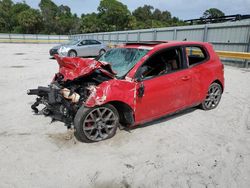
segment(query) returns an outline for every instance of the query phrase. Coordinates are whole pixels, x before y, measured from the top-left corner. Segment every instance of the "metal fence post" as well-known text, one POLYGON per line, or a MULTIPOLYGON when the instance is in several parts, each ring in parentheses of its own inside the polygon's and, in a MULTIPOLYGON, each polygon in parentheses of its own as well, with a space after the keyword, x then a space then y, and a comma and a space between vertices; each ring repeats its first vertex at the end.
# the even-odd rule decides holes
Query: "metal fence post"
POLYGON ((9 42, 11 43, 12 42, 11 39, 11 34, 9 32, 9 42))
POLYGON ((140 42, 140 31, 138 31, 137 36, 137 42, 140 42))
POLYGON ((119 42, 119 33, 117 32, 116 41, 117 45, 119 42))
POLYGON ((206 25, 204 25, 204 29, 203 38, 203 42, 207 42, 208 34, 208 26, 206 25))
MULTIPOLYGON (((247 41, 248 43, 246 48, 246 52, 248 52, 249 54, 250 50, 250 25, 248 25, 248 37, 247 41)), ((250 60, 245 60, 245 68, 248 68, 250 62, 248 61, 250 60)))
POLYGON ((157 30, 155 28, 153 31, 153 40, 157 40, 157 30))
POLYGON ((128 37, 129 33, 127 31, 126 36, 126 42, 128 42, 128 37))
POLYGON ((173 40, 176 40, 177 38, 177 30, 178 29, 174 28, 173 33, 173 40))
POLYGON ((248 42, 246 50, 246 52, 250 52, 250 23, 248 26, 248 42))
POLYGON ((23 34, 23 40, 25 44, 25 34, 23 34))

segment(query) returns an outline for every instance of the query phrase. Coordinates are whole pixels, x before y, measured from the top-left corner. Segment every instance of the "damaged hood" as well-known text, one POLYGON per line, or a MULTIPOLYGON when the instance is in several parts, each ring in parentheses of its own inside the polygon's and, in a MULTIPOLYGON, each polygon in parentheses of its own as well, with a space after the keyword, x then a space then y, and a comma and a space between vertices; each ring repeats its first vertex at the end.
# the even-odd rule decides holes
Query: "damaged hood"
POLYGON ((63 75, 64 77, 64 81, 71 80, 73 80, 79 77, 91 75, 89 74, 93 73, 97 69, 104 73, 106 75, 112 78, 114 78, 115 74, 116 74, 112 69, 110 64, 105 62, 101 62, 94 59, 84 58, 74 57, 76 58, 66 57, 60 57, 59 55, 55 55, 55 57, 59 65, 59 73, 63 75))

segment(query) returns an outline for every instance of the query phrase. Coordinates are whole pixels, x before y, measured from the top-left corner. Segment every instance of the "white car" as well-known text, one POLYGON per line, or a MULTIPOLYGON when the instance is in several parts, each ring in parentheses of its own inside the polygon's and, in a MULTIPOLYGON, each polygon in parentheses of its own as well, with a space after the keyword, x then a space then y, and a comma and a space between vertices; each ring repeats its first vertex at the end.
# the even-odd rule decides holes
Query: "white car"
POLYGON ((109 48, 107 45, 102 43, 102 42, 95 40, 88 39, 86 40, 78 40, 72 41, 69 43, 60 47, 58 51, 58 54, 62 56, 75 57, 80 56, 96 56, 101 55, 106 52, 109 48))

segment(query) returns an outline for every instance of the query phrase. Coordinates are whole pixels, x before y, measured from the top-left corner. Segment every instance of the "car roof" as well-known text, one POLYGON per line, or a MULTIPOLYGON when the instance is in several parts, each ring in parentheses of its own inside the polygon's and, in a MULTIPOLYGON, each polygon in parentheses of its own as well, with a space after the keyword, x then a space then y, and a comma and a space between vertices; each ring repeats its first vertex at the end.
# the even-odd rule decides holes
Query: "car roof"
POLYGON ((203 46, 208 44, 207 42, 189 41, 143 41, 141 42, 129 42, 122 45, 122 47, 127 48, 136 48, 152 50, 154 49, 158 49, 170 47, 176 46, 189 45, 199 45, 203 46))

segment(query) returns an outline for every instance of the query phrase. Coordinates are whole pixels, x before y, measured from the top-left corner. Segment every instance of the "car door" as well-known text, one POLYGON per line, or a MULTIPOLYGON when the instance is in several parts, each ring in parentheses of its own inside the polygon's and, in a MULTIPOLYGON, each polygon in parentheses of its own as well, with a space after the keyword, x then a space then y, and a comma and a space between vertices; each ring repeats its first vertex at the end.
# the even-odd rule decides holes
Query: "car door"
POLYGON ((77 50, 77 55, 80 56, 88 56, 89 52, 90 54, 89 47, 88 42, 89 44, 88 40, 83 40, 77 45, 76 49, 77 47, 76 52, 77 50))
POLYGON ((187 59, 188 68, 192 71, 193 76, 192 83, 192 89, 191 94, 189 100, 189 104, 191 105, 198 104, 202 101, 204 100, 204 95, 206 92, 210 83, 209 81, 209 77, 214 73, 211 73, 211 66, 213 66, 213 64, 209 63, 209 56, 207 52, 204 48, 205 47, 194 45, 188 45, 186 46, 185 47, 185 51, 187 59))
MULTIPOLYGON (((141 123, 155 119, 167 114, 174 112, 183 108, 187 105, 190 94, 191 87, 192 81, 192 72, 188 69, 184 68, 183 54, 181 49, 177 49, 179 54, 179 65, 178 69, 167 72, 161 75, 156 75, 149 78, 144 78, 137 83, 137 87, 136 106, 135 114, 136 122, 141 123)), ((160 62, 153 62, 158 58, 153 58, 148 60, 145 64, 153 60, 152 64, 156 64, 160 62)), ((168 53, 168 50, 167 50, 161 53, 168 53)))
POLYGON ((94 56, 99 55, 100 47, 101 47, 101 43, 95 40, 89 40, 89 51, 91 56, 94 56))

